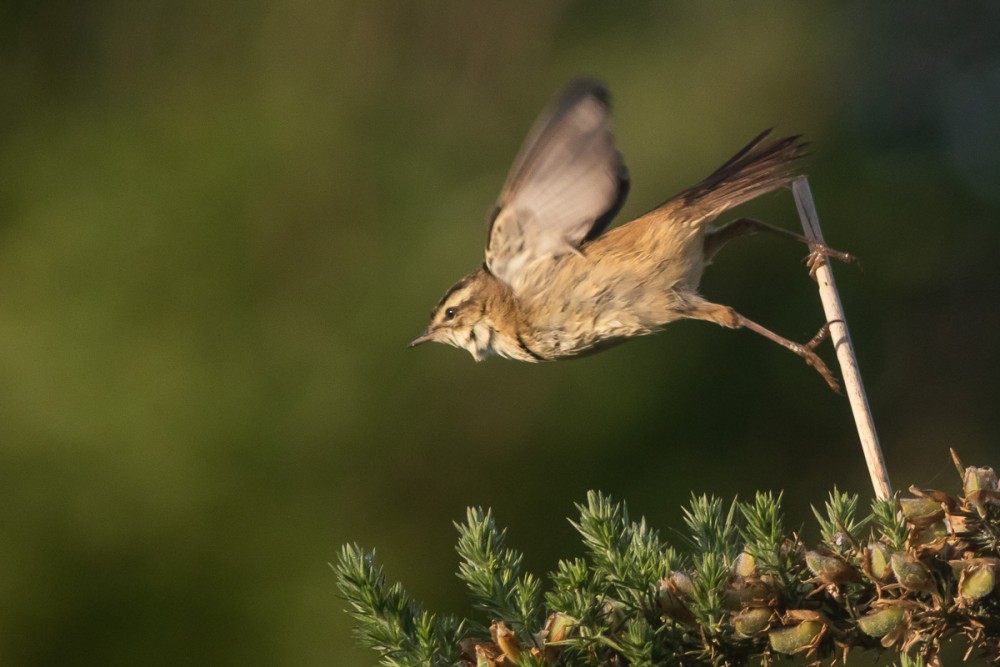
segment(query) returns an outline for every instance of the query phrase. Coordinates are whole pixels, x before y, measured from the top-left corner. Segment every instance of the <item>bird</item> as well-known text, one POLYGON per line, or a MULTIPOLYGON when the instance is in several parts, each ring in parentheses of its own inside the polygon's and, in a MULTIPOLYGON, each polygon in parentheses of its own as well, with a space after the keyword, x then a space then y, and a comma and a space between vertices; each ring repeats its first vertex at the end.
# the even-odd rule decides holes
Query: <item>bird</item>
POLYGON ((541 113, 517 154, 496 203, 487 217, 485 261, 453 285, 433 308, 428 326, 409 347, 432 341, 467 350, 477 362, 494 355, 532 363, 562 360, 594 354, 636 337, 656 333, 675 320, 703 320, 732 329, 744 328, 758 333, 803 358, 837 392, 840 383, 814 349, 830 334, 827 322, 812 340, 800 344, 777 334, 729 307, 706 299, 698 291, 703 272, 724 245, 736 238, 763 231, 810 245, 810 267, 828 256, 851 262, 853 257, 784 229, 745 216, 723 224, 713 224, 726 211, 765 194, 788 186, 798 175, 807 144, 797 135, 772 140, 772 129, 760 133, 710 175, 637 218, 609 229, 609 224, 624 204, 630 185, 629 173, 612 134, 610 94, 604 84, 594 79, 576 79, 541 113))

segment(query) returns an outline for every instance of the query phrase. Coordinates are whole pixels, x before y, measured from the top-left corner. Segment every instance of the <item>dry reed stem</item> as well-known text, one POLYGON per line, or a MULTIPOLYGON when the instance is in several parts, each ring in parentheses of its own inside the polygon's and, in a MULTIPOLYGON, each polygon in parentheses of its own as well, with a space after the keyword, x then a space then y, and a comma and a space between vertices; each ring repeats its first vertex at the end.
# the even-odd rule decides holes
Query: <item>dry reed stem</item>
MULTIPOLYGON (((883 500, 891 498, 892 490, 858 365, 839 294, 836 287, 828 257, 822 257, 814 271, 827 320, 830 324, 830 337, 836 351, 845 386, 845 390, 851 406, 876 497, 883 500)), ((803 175, 793 182, 793 193, 805 235, 812 241, 826 245, 824 240, 807 178, 803 175)))

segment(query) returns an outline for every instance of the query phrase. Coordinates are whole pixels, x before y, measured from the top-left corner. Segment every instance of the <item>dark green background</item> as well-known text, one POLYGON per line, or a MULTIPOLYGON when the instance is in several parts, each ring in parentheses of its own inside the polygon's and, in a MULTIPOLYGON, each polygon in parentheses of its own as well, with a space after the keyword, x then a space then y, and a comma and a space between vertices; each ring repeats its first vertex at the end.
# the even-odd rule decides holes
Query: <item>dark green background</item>
MULTIPOLYGON (((405 348, 444 289, 482 259, 483 218, 534 115, 571 78, 584 73, 604 78, 615 95, 617 136, 635 184, 622 218, 641 213, 708 173, 763 127, 804 134, 814 143, 808 171, 828 242, 863 259, 836 271, 894 482, 955 488, 949 445, 971 462, 997 465, 1000 200, 1000 6, 995 3, 850 3, 344 2, 65 2, 0 4, 0 660, 5 664, 192 664, 366 665, 375 655, 355 649, 328 564, 346 540, 376 548, 389 573, 437 611, 467 612, 456 570, 453 522, 472 504, 490 505, 539 575, 580 550, 565 518, 590 487, 611 492, 664 528, 681 524, 679 507, 691 491, 746 495, 756 488, 784 489, 794 523, 834 485, 868 494, 868 481, 847 404, 795 356, 752 334, 691 322, 586 360, 541 366, 494 360, 476 366, 465 353, 443 347, 405 348)), ((726 250, 706 277, 704 293, 793 338, 808 339, 823 318, 796 244, 756 236, 726 250)), ((790 193, 781 192, 742 211, 792 229, 798 226, 790 193)))

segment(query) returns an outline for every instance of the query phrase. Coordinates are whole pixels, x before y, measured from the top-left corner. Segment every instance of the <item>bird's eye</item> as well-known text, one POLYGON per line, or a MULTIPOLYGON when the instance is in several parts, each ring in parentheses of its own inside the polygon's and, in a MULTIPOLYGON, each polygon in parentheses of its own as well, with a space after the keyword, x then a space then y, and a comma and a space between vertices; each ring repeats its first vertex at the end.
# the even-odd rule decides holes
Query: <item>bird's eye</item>
POLYGON ((450 307, 446 309, 444 320, 452 320, 455 316, 457 311, 455 307, 450 307))

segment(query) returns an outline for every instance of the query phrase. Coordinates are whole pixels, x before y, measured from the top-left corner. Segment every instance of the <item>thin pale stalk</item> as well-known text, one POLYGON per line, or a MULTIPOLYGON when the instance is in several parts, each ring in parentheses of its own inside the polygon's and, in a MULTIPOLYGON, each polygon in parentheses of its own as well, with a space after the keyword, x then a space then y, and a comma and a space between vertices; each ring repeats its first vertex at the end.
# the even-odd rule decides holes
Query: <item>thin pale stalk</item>
MULTIPOLYGON (((814 272, 827 320, 830 324, 830 336, 836 351, 847 394, 853 413, 862 447, 876 496, 880 499, 889 499, 892 494, 889 478, 862 380, 839 294, 836 287, 828 258, 822 257, 814 272)), ((793 194, 806 237, 818 244, 825 244, 807 178, 803 176, 796 179, 793 184, 793 194)))

